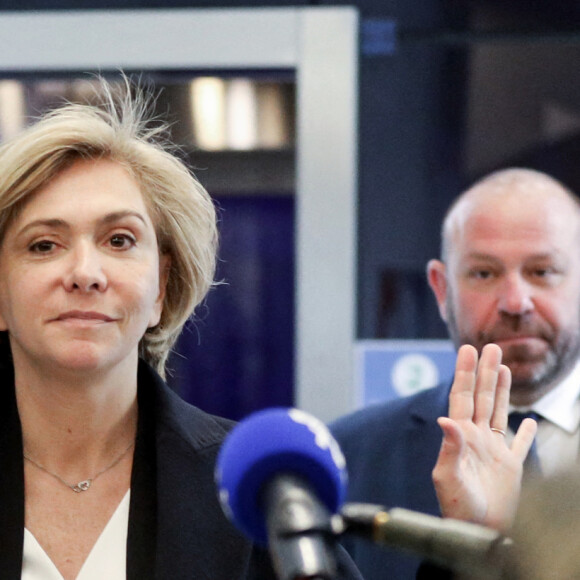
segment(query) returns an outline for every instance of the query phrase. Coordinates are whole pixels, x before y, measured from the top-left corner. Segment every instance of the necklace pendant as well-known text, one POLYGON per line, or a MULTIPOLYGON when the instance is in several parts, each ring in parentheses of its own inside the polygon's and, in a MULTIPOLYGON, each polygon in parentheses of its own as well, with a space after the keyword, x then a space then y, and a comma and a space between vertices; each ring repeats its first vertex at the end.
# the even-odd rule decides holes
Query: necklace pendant
POLYGON ((81 481, 74 486, 72 488, 73 491, 77 493, 82 493, 80 492, 86 491, 90 488, 92 480, 88 479, 86 480, 81 481))

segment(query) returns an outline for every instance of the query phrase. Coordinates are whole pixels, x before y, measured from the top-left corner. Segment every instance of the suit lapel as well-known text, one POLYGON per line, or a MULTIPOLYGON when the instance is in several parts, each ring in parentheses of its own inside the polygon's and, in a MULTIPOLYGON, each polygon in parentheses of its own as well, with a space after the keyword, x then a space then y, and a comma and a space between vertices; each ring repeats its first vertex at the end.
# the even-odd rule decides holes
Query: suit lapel
POLYGON ((438 417, 448 415, 448 404, 450 385, 438 385, 440 386, 428 390, 423 393, 423 398, 416 397, 410 409, 410 414, 416 421, 432 425, 438 417))
POLYGON ((410 432, 408 437, 409 445, 407 457, 409 464, 409 476, 406 481, 408 497, 413 499, 414 505, 410 506, 413 510, 439 515, 439 507, 431 477, 431 473, 437 459, 442 439, 442 432, 437 423, 437 418, 448 414, 448 388, 439 387, 426 392, 422 400, 416 399, 410 410, 409 428, 410 432), (426 488, 425 482, 430 483, 426 488))
POLYGON ((0 370, 3 379, 0 388, 1 429, 0 434, 0 497, 5 499, 0 504, 0 562, 1 578, 8 580, 21 580, 24 527, 24 468, 23 464, 21 428, 15 398, 13 372, 3 366, 0 370))
POLYGON ((214 481, 214 465, 219 446, 226 432, 224 425, 199 410, 187 405, 163 385, 158 383, 156 393, 157 516, 157 547, 156 578, 177 580, 182 579, 234 580, 240 576, 244 560, 249 561, 250 553, 250 544, 242 538, 226 519, 221 509, 214 481))

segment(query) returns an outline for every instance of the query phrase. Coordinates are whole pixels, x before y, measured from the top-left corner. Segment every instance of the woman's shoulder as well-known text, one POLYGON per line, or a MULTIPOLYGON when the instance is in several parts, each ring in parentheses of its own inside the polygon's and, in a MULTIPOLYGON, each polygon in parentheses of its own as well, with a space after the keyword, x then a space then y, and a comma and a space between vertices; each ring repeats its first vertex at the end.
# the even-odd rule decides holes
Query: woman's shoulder
POLYGON ((236 423, 231 420, 208 413, 182 399, 177 393, 173 392, 161 377, 148 365, 140 360, 138 380, 139 402, 142 411, 155 418, 158 430, 176 433, 193 447, 197 449, 219 446, 236 423))

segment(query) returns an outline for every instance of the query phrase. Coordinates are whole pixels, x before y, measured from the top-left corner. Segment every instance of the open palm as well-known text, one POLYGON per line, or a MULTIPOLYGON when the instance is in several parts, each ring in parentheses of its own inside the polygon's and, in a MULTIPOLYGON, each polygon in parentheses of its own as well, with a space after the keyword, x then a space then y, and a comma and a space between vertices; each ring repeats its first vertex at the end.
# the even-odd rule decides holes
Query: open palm
POLYGON ((449 417, 442 417, 438 421, 443 431, 443 440, 437 462, 433 471, 433 479, 443 516, 475 522, 501 530, 509 528, 513 521, 519 498, 524 461, 532 444, 537 428, 535 421, 527 419, 522 423, 510 447, 506 444, 505 437, 507 422, 511 376, 509 369, 501 364, 502 350, 494 343, 484 346, 479 363, 476 349, 468 345, 462 346, 458 352, 455 376, 449 399, 449 417))

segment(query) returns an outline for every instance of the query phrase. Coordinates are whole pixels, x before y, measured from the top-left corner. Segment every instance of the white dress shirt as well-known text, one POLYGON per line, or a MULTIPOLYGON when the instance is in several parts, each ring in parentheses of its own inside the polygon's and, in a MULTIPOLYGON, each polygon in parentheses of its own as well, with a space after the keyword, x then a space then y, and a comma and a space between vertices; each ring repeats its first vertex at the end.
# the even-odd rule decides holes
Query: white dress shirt
MULTIPOLYGON (((543 475, 551 475, 557 472, 571 468, 578 462, 580 443, 580 360, 571 373, 558 385, 531 406, 523 408, 510 406, 510 411, 526 412, 532 410, 544 418, 539 422, 536 443, 543 475)), ((513 438, 513 433, 508 433, 510 443, 513 438)))
MULTIPOLYGON (((126 551, 130 498, 130 491, 129 489, 100 535, 84 563, 78 575, 76 580, 126 580, 126 551)), ((25 528, 24 537, 22 580, 63 580, 63 577, 31 532, 25 528)))

